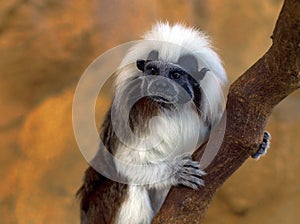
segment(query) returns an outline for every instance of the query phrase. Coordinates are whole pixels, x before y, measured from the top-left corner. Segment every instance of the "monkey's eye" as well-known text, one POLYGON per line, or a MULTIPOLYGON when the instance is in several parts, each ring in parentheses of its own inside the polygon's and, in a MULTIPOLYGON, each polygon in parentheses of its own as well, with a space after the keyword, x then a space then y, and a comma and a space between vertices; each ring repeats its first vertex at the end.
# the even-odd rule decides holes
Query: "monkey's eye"
POLYGON ((170 75, 171 79, 179 79, 181 75, 179 72, 172 72, 170 75))
POLYGON ((150 75, 158 75, 158 69, 156 67, 150 66, 148 69, 150 75))

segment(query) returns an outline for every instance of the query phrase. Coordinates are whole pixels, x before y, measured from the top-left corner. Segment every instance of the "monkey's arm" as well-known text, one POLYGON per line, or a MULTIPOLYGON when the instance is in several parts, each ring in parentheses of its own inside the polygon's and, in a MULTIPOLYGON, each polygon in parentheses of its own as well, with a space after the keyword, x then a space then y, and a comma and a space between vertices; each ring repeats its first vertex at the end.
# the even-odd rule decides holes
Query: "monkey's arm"
POLYGON ((178 156, 171 160, 167 160, 156 164, 151 163, 137 166, 135 165, 123 165, 117 163, 117 170, 128 179, 130 183, 137 184, 146 184, 150 188, 164 188, 179 184, 195 189, 204 184, 203 180, 201 178, 205 173, 200 169, 200 165, 198 161, 193 161, 190 154, 183 154, 178 156))

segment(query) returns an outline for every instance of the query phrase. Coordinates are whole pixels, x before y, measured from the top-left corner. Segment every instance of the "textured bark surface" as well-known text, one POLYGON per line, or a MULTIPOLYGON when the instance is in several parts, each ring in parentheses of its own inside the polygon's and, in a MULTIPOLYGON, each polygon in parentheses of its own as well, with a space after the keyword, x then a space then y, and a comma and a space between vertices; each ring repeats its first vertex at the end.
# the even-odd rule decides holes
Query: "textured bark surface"
MULTIPOLYGON (((153 223, 202 223, 204 219, 206 211, 213 198, 215 193, 225 181, 229 177, 252 155, 257 151, 262 140, 264 130, 269 117, 274 107, 281 101, 300 86, 300 0, 285 0, 272 35, 273 44, 261 59, 260 59, 237 80, 231 86, 229 91, 226 109, 227 114, 226 121, 226 130, 223 142, 217 155, 205 170, 207 174, 204 178, 206 186, 197 191, 181 187, 176 187, 172 188, 161 210, 153 221, 153 223)), ((198 160, 204 148, 197 151, 194 155, 198 160)))

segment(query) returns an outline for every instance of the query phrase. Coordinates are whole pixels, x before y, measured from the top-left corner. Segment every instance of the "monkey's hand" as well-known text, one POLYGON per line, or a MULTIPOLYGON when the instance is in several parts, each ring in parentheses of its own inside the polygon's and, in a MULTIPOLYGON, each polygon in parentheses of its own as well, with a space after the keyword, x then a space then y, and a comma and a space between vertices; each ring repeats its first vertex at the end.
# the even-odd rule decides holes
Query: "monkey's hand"
POLYGON ((175 173, 173 177, 175 181, 175 185, 179 184, 195 189, 195 190, 204 185, 204 181, 201 178, 201 176, 205 175, 205 172, 201 170, 199 162, 195 161, 193 161, 191 155, 184 154, 175 158, 175 163, 173 168, 175 169, 175 173))
POLYGON ((271 136, 269 132, 265 131, 264 134, 263 140, 258 151, 254 154, 253 153, 252 158, 257 159, 261 158, 260 157, 260 156, 264 156, 267 152, 268 149, 270 145, 271 136))

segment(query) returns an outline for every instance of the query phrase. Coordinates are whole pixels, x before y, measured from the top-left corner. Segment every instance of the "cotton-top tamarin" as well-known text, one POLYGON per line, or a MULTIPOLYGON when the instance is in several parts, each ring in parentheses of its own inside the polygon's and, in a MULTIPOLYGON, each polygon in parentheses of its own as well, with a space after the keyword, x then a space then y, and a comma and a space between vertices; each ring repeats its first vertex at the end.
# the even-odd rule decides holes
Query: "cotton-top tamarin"
POLYGON ((196 189, 205 184, 201 178, 204 173, 201 169, 199 163, 192 160, 191 154, 203 143, 207 141, 211 130, 218 122, 222 115, 224 107, 224 92, 227 82, 226 73, 218 56, 212 48, 208 36, 199 30, 179 24, 156 23, 151 30, 144 35, 143 40, 132 47, 123 59, 117 72, 114 99, 103 124, 100 137, 103 144, 85 174, 84 182, 78 193, 81 199, 81 224, 113 223, 120 224, 148 224, 159 210, 171 186, 180 185, 196 189), (97 166, 104 167, 116 173, 120 180, 112 180, 97 171, 97 166), (102 151, 107 149, 114 158, 108 161, 102 151))

